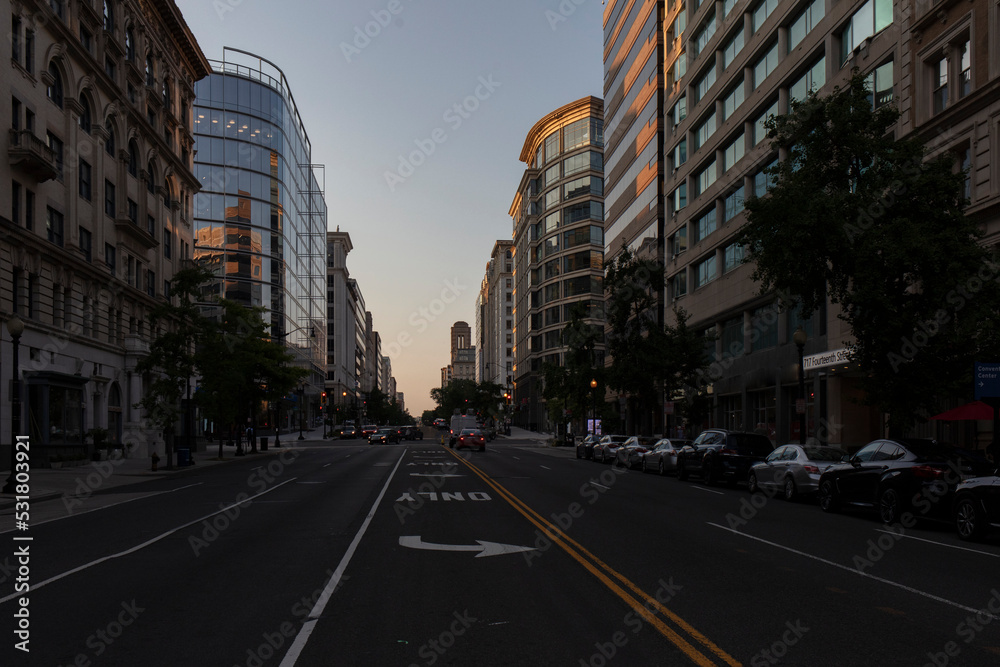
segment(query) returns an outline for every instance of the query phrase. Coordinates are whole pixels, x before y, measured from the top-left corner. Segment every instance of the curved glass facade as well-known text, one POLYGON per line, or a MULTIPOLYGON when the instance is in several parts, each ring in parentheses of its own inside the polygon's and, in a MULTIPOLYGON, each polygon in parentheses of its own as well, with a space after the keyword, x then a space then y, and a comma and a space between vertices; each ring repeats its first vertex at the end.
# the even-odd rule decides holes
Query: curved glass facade
POLYGON ((197 83, 194 112, 195 156, 194 172, 202 188, 194 200, 195 238, 194 257, 212 268, 220 278, 215 287, 218 295, 246 305, 263 307, 275 338, 285 337, 289 348, 299 353, 301 363, 312 371, 311 381, 320 388, 325 377, 325 295, 327 210, 322 185, 315 174, 309 140, 282 72, 262 58, 226 48, 223 61, 210 61, 214 73, 197 83))

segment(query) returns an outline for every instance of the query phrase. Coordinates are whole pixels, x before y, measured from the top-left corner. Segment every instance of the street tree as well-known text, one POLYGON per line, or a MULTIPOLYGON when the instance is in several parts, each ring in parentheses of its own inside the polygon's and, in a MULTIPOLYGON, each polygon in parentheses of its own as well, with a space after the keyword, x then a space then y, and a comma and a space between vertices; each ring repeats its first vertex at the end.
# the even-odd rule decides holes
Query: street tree
POLYGON ((603 367, 598 365, 597 346, 603 339, 603 327, 588 322, 591 316, 586 305, 579 301, 571 306, 568 320, 561 332, 561 341, 566 350, 562 364, 547 362, 542 366, 543 388, 542 394, 546 401, 550 419, 554 422, 571 421, 570 415, 584 419, 597 397, 603 404, 604 388, 604 378, 603 367), (597 380, 599 385, 596 389, 591 389, 591 380, 597 380), (565 415, 568 409, 570 416, 565 415))
POLYGON ((745 245, 762 293, 786 294, 808 314, 828 300, 838 306, 853 335, 852 357, 863 371, 867 401, 889 414, 891 431, 898 432, 913 424, 920 412, 931 411, 942 397, 967 394, 974 360, 994 355, 998 306, 997 267, 980 243, 981 233, 975 219, 965 215, 964 174, 956 169, 956 156, 946 153, 929 158, 920 138, 895 138, 898 111, 888 105, 873 109, 871 91, 857 71, 849 82, 823 98, 811 93, 805 100, 792 102, 790 114, 771 118, 765 125, 779 162, 765 171, 770 181, 766 194, 746 199, 747 220, 738 239, 745 245))
MULTIPOLYGON (((181 416, 182 400, 190 397, 190 383, 197 371, 196 349, 205 332, 205 321, 198 306, 202 286, 214 277, 210 271, 196 266, 178 271, 171 281, 171 291, 166 300, 158 303, 150 312, 150 327, 156 334, 150 344, 149 352, 137 365, 136 370, 147 377, 145 396, 135 405, 142 408, 147 419, 164 434, 167 463, 168 468, 173 465, 175 427, 181 416)), ((187 424, 189 437, 193 419, 188 414, 187 424)))

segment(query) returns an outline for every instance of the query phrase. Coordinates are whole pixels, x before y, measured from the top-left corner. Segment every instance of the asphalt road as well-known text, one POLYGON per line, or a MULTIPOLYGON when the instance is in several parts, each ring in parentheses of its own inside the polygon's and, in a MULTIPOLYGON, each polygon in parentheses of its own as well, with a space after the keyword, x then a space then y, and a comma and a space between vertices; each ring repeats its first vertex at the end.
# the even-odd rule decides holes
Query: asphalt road
MULTIPOLYGON (((64 517, 59 499, 35 504, 30 535, 30 654, 14 650, 18 604, 9 575, 0 594, 1 665, 121 665, 125 666, 530 665, 996 665, 1000 659, 1000 617, 978 610, 1000 611, 1000 539, 983 544, 962 544, 946 526, 888 527, 863 514, 824 515, 814 504, 784 502, 725 487, 709 487, 574 459, 572 450, 541 449, 503 440, 484 452, 456 452, 431 442, 376 447, 345 441, 239 461, 96 494, 91 502, 102 509, 64 517)), ((0 534, 5 553, 24 546, 9 532, 0 534)))

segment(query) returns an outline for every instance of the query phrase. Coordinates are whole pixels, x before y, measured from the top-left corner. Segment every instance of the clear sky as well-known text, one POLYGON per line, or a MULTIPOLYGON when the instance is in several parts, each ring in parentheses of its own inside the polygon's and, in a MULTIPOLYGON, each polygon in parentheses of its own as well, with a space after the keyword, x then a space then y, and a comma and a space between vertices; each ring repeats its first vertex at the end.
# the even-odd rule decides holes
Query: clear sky
POLYGON ((221 60, 224 45, 248 51, 274 62, 284 71, 313 147, 312 162, 325 164, 329 228, 349 232, 354 248, 348 257, 348 270, 359 284, 411 416, 436 406, 428 394, 440 381, 440 368, 449 364, 451 324, 462 319, 475 329, 475 302, 495 240, 511 238, 512 226, 508 211, 525 165, 518 160, 527 133, 541 117, 561 106, 585 96, 603 97, 602 4, 599 0, 324 0, 175 0, 207 58, 221 60))

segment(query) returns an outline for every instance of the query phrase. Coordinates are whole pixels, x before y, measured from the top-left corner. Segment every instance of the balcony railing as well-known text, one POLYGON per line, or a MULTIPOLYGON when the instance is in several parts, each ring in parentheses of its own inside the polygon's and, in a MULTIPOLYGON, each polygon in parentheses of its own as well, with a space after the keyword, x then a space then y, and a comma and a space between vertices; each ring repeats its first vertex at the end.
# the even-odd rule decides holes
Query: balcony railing
POLYGON ((11 164, 33 176, 39 183, 55 178, 59 173, 56 161, 56 155, 54 150, 28 130, 18 130, 10 129, 9 134, 10 139, 9 152, 11 164))

